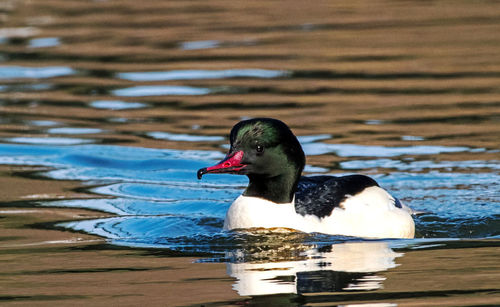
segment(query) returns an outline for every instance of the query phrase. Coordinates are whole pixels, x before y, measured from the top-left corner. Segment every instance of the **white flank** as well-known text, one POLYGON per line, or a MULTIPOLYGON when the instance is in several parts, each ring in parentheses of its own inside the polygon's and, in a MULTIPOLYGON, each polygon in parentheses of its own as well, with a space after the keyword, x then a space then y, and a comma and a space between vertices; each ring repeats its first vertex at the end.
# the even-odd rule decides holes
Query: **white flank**
POLYGON ((243 196, 238 197, 230 207, 226 215, 224 230, 256 228, 287 228, 309 233, 314 232, 336 235, 352 236, 368 238, 414 238, 414 222, 406 206, 402 209, 395 207, 393 197, 380 187, 369 187, 354 196, 349 197, 341 203, 341 207, 335 208, 330 215, 322 218, 312 215, 301 216, 295 212, 294 203, 278 204, 260 198, 243 196))

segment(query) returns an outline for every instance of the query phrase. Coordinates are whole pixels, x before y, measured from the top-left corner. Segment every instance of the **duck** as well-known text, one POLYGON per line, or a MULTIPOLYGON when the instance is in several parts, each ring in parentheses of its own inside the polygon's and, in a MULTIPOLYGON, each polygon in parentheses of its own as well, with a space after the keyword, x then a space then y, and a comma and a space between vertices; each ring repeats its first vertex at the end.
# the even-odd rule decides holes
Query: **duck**
POLYGON ((246 175, 249 181, 245 190, 230 206, 226 213, 223 228, 228 231, 249 230, 293 231, 375 239, 386 238, 414 238, 415 227, 411 209, 397 198, 381 187, 373 178, 359 174, 340 176, 325 175, 311 176, 302 176, 306 161, 304 152, 297 138, 286 124, 278 119, 268 118, 253 118, 240 121, 231 129, 229 137, 230 147, 225 157, 215 165, 199 169, 196 176, 201 180, 204 175, 225 173, 229 174, 246 175))

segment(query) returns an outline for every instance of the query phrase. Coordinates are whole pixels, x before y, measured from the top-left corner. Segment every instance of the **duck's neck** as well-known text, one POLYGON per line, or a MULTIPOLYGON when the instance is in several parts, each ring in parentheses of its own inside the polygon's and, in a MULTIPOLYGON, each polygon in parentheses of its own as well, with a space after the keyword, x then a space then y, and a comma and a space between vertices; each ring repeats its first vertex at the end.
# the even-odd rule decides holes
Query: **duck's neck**
POLYGON ((272 177, 268 177, 259 175, 248 175, 249 180, 249 184, 243 195, 262 198, 277 203, 290 203, 292 202, 296 191, 300 173, 296 174, 284 174, 272 177))

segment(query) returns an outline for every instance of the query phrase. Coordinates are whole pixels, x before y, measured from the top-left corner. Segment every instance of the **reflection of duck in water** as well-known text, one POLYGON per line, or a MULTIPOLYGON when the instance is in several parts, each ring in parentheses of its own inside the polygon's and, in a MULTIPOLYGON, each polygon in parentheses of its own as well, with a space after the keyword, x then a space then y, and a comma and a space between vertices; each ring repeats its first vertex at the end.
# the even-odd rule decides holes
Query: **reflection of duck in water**
POLYGON ((288 260, 283 259, 279 262, 272 262, 272 255, 269 262, 227 263, 227 271, 230 276, 237 278, 237 281, 233 287, 242 296, 265 295, 283 293, 307 293, 330 292, 357 290, 370 290, 379 289, 382 285, 383 278, 374 274, 395 267, 394 259, 402 255, 391 250, 385 242, 352 242, 328 246, 317 249, 311 249, 301 253, 302 259, 298 261, 293 261, 293 257, 288 260))
POLYGON ((280 120, 265 118, 243 120, 234 126, 230 134, 231 147, 226 157, 216 165, 198 170, 198 178, 207 173, 230 173, 247 175, 249 179, 248 186, 242 195, 235 200, 227 212, 224 228, 228 230, 251 228, 285 228, 308 232, 315 232, 338 235, 378 238, 412 238, 414 234, 414 223, 408 208, 378 185, 376 181, 364 175, 354 175, 339 177, 328 176, 300 177, 305 164, 305 156, 298 140, 288 127, 280 120))

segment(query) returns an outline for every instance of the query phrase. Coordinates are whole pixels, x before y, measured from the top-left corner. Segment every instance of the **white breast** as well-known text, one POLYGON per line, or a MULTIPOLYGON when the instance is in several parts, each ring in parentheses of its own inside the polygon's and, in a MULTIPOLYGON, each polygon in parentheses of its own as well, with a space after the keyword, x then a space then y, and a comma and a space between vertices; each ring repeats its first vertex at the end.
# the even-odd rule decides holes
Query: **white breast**
POLYGON ((300 216, 296 214, 294 204, 292 203, 279 204, 257 197, 250 197, 241 195, 234 201, 227 212, 224 227, 225 230, 256 228, 285 228, 298 229, 294 226, 298 224, 300 216))
POLYGON ((384 190, 378 187, 369 187, 362 192, 348 198, 342 202, 340 207, 334 209, 329 216, 322 218, 312 215, 303 216, 296 213, 294 203, 278 204, 256 197, 239 196, 230 207, 226 215, 224 226, 225 230, 256 228, 287 228, 309 233, 314 232, 336 235, 352 236, 370 238, 414 238, 414 223, 407 207, 402 209, 394 206, 394 198, 384 190))

